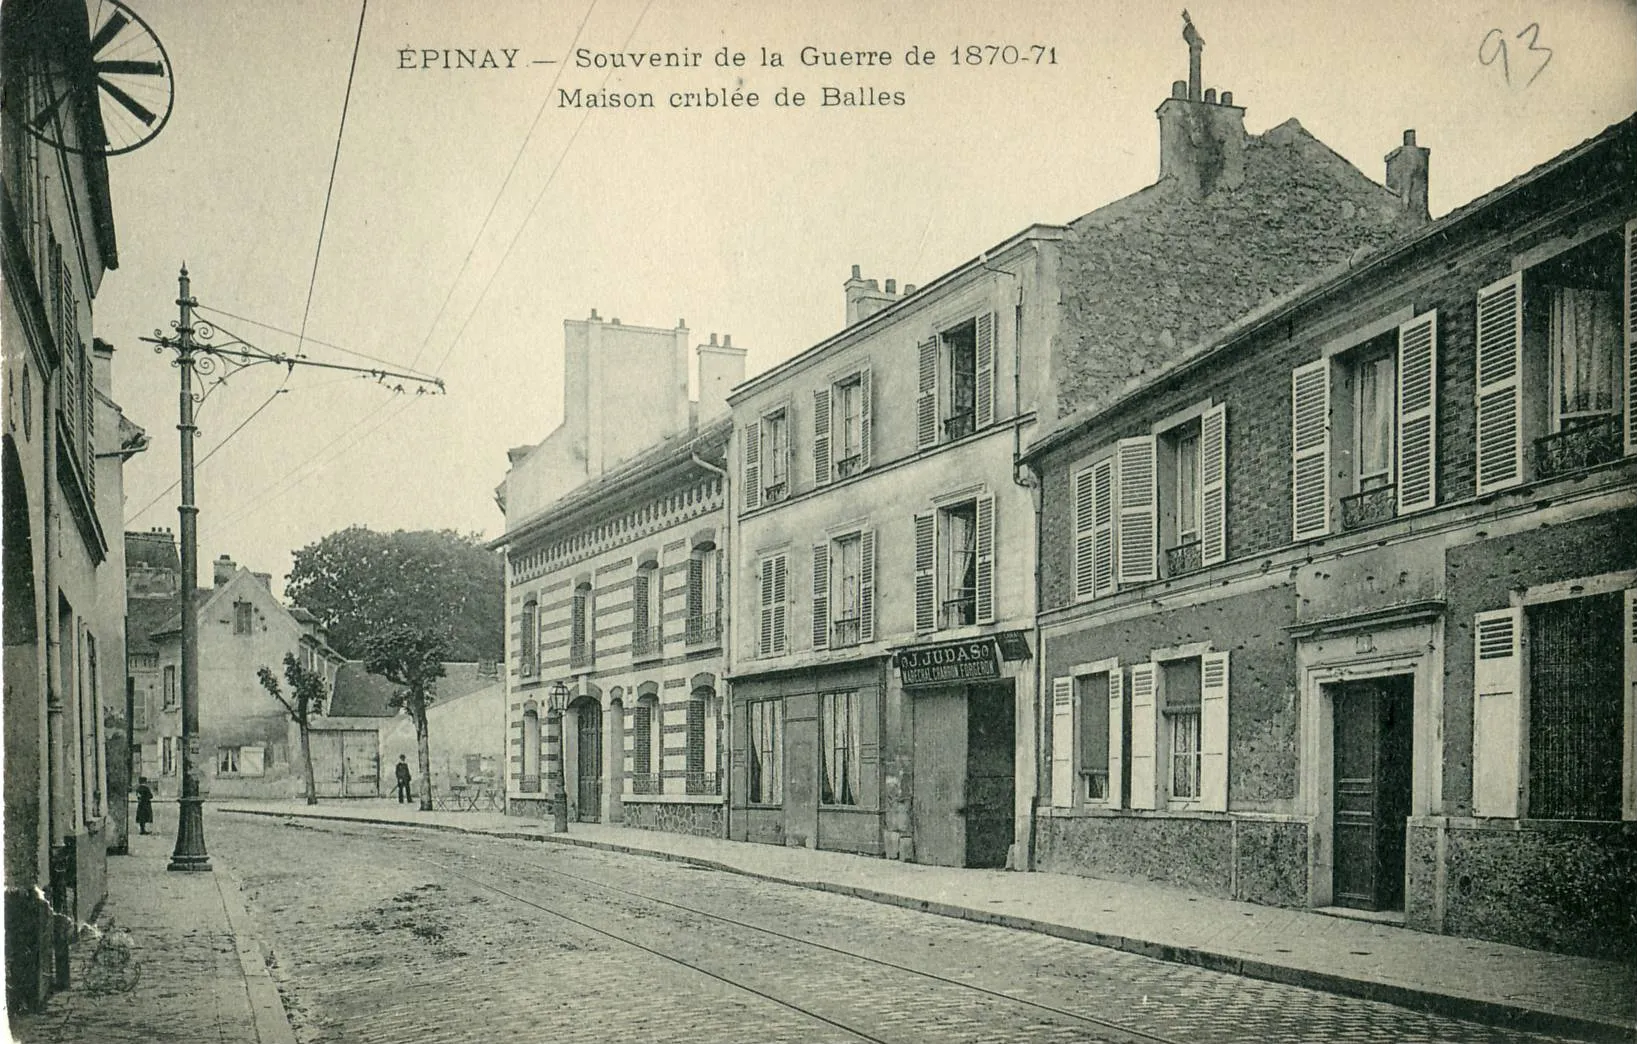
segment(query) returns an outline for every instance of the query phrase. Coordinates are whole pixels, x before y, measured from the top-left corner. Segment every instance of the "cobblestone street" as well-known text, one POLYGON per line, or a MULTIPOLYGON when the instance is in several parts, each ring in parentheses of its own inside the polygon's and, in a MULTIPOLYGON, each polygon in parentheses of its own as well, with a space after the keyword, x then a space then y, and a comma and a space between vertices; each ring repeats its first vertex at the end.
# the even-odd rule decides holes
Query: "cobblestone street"
POLYGON ((434 1042, 528 1040, 889 1041, 1496 1041, 1521 1039, 1517 1033, 1288 986, 1242 978, 1014 930, 969 923, 657 860, 526 842, 397 829, 222 815, 211 821, 211 847, 241 878, 247 907, 275 961, 274 973, 302 1042, 434 1042))

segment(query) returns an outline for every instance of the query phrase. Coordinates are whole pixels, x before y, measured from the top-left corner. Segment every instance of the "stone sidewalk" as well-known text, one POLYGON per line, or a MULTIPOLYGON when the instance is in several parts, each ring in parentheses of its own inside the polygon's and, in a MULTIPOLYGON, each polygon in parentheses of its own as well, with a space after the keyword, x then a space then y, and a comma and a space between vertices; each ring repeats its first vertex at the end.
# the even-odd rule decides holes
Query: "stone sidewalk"
POLYGON ((213 856, 211 872, 171 873, 166 868, 174 846, 176 811, 175 802, 156 802, 156 833, 130 837, 131 855, 108 857, 108 896, 93 926, 84 927, 72 954, 70 987, 53 995, 41 1012, 12 1016, 10 1023, 12 1038, 25 1044, 295 1044, 295 1039, 231 871, 213 856))
POLYGON ((235 812, 399 824, 563 843, 687 862, 764 879, 1132 951, 1152 957, 1500 1025, 1612 1041, 1637 1041, 1637 967, 1349 919, 1201 896, 1162 886, 1046 873, 1016 873, 924 866, 846 854, 734 842, 597 824, 574 823, 567 834, 552 834, 540 821, 486 812, 426 812, 390 801, 361 799, 306 806, 298 802, 225 802, 207 807, 207 815, 235 812))

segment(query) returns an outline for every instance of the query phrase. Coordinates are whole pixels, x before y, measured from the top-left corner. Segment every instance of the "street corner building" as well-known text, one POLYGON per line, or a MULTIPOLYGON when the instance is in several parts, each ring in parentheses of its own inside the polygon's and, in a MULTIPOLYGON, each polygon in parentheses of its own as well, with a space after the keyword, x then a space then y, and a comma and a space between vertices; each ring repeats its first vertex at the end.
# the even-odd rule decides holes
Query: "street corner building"
POLYGON ((1157 109, 1161 178, 1153 185, 1063 225, 1034 225, 919 288, 853 276, 845 283, 846 325, 841 332, 734 390, 734 495, 731 832, 735 838, 869 853, 940 865, 1029 869, 1047 734, 1033 640, 1037 602, 1036 548, 1043 505, 1039 482, 1020 462, 1021 449, 1055 422, 1174 358, 1183 347, 1331 264, 1406 234, 1426 223, 1425 166, 1391 165, 1388 188, 1370 180, 1291 120, 1257 136, 1245 133, 1243 107, 1201 84, 1200 41, 1192 52, 1191 73, 1157 109))
POLYGON ((601 319, 594 310, 589 320, 565 321, 564 421, 538 445, 516 449, 498 498, 506 517, 506 603, 508 633, 505 772, 508 811, 518 815, 546 814, 554 777, 565 782, 570 819, 716 836, 724 834, 722 786, 724 631, 726 601, 728 389, 743 379, 745 352, 725 336, 696 347, 698 400, 689 399, 689 332, 682 322, 668 330, 601 319))
MULTIPOLYGON (((202 791, 209 797, 290 797, 303 792, 304 772, 299 753, 299 732, 285 707, 261 686, 257 671, 265 666, 283 683, 284 657, 291 654, 304 669, 320 673, 332 695, 344 660, 329 645, 323 628, 302 608, 284 606, 271 591, 271 575, 245 569, 224 553, 212 563, 212 586, 196 595, 201 670, 199 742, 202 791)), ((182 670, 181 626, 179 613, 180 559, 170 530, 125 533, 133 778, 146 777, 158 796, 179 795, 182 742, 179 678, 182 670)), ((315 767, 329 767, 321 741, 314 746, 315 767)), ((372 732, 370 754, 376 754, 372 732)))
MULTIPOLYGON (((1042 479, 1040 636, 1044 703, 1034 864, 1042 870, 1153 879, 1216 895, 1288 906, 1348 909, 1420 929, 1629 961, 1637 935, 1637 354, 1633 259, 1637 244, 1637 116, 1413 232, 1309 277, 1137 382, 1108 387, 1030 446, 1026 460, 1042 479)), ((1387 158, 1388 184, 1419 211, 1428 159, 1410 133, 1387 158)), ((1330 197, 1322 208, 1368 205, 1368 199, 1330 197)))
POLYGON ((95 100, 69 92, 67 104, 49 105, 62 83, 54 75, 90 37, 83 3, 6 3, 0 22, 5 105, 3 115, 3 315, 0 326, 4 347, 3 504, 5 953, 7 996, 16 1007, 33 1007, 68 980, 68 949, 77 922, 90 920, 105 896, 107 853, 125 846, 123 549, 107 535, 121 531, 123 463, 147 444, 142 430, 124 417, 111 392, 112 347, 93 336, 93 302, 105 273, 119 265, 105 159, 97 147, 106 137, 95 100), (47 112, 48 120, 27 122, 24 113, 47 112))

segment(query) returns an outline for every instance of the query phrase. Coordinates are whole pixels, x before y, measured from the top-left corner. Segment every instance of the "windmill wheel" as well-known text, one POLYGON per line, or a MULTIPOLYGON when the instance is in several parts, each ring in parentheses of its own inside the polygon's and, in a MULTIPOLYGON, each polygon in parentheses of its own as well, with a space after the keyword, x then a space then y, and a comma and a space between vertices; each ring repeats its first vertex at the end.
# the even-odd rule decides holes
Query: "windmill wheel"
POLYGON ((150 27, 121 0, 98 0, 91 13, 91 32, 87 41, 68 42, 66 33, 39 25, 22 82, 18 116, 27 132, 66 152, 111 155, 127 153, 151 141, 167 123, 175 103, 172 67, 165 49, 150 27), (94 97, 101 127, 70 118, 69 107, 94 97))

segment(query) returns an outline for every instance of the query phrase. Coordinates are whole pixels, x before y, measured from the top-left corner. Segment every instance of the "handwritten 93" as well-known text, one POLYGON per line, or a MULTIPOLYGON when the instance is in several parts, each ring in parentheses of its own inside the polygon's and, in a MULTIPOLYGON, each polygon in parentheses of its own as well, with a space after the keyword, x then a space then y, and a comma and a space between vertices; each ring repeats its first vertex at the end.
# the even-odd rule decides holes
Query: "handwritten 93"
POLYGON ((1539 45, 1540 25, 1532 22, 1516 35, 1509 38, 1507 32, 1498 28, 1489 30, 1479 44, 1478 57, 1481 64, 1488 66, 1499 64, 1507 86, 1513 86, 1508 41, 1526 41, 1526 46, 1520 50, 1519 59, 1522 66, 1534 65, 1534 71, 1521 86, 1527 89, 1545 69, 1553 56, 1553 49, 1539 45))

